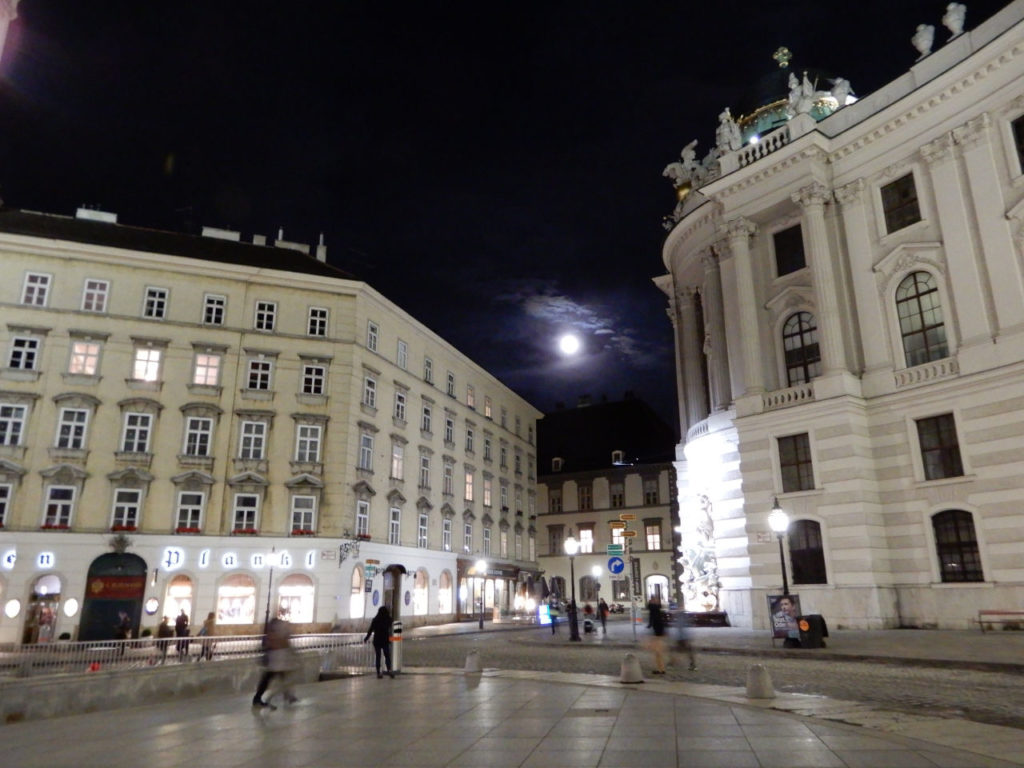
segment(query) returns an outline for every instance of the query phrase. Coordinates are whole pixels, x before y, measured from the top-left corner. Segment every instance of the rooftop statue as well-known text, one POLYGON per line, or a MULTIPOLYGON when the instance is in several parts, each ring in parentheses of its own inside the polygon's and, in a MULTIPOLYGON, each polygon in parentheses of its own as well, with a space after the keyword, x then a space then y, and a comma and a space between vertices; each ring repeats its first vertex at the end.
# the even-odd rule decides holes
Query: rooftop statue
POLYGON ((951 33, 951 39, 961 34, 963 31, 966 13, 966 7, 963 3, 952 2, 947 5, 945 14, 942 18, 942 23, 951 33))
POLYGON ((698 174, 699 167, 696 161, 696 150, 697 140, 695 139, 685 146, 681 152, 681 162, 674 162, 667 165, 663 171, 663 176, 671 179, 677 188, 693 181, 698 174))
POLYGON ((931 53, 934 40, 934 35, 935 29, 933 25, 919 24, 911 41, 915 48, 919 53, 919 60, 927 56, 931 53))
POLYGON ((837 109, 845 106, 848 98, 852 93, 852 87, 849 81, 842 77, 838 77, 831 80, 832 84, 831 93, 832 97, 837 101, 837 109))
POLYGON ((790 73, 788 81, 789 91, 787 110, 788 117, 792 117, 798 114, 805 114, 810 112, 814 104, 815 91, 807 76, 806 70, 803 75, 802 82, 798 80, 794 73, 790 73))
POLYGON ((727 106, 719 116, 719 125, 716 131, 716 147, 720 155, 740 149, 742 145, 742 139, 739 127, 731 115, 730 110, 727 106))

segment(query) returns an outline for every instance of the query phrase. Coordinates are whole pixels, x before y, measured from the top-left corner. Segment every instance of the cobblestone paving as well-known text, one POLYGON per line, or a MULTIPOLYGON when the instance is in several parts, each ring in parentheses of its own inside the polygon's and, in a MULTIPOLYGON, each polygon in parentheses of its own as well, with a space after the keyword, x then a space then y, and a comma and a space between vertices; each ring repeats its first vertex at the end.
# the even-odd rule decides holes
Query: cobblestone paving
MULTIPOLYGON (((965 670, 862 661, 771 659, 734 654, 701 653, 697 672, 689 672, 682 658, 669 669, 667 679, 744 687, 750 664, 763 663, 769 670, 777 691, 820 695, 863 702, 900 711, 964 719, 1024 729, 1024 681, 1020 674, 965 670)), ((646 675, 650 672, 650 654, 638 648, 569 643, 564 633, 565 643, 529 643, 529 631, 410 639, 403 643, 404 666, 464 667, 467 652, 478 649, 484 667, 618 675, 622 658, 628 652, 636 652, 646 675)))

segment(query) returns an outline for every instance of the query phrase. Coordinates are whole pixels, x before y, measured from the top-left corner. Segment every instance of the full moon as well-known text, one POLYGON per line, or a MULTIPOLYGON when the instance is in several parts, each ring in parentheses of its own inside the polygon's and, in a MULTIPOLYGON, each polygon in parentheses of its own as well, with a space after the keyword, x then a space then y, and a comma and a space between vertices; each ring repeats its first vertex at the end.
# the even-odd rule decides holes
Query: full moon
POLYGON ((578 337, 572 334, 566 334, 561 336, 558 343, 560 351, 565 355, 573 355, 580 349, 580 341, 578 337))

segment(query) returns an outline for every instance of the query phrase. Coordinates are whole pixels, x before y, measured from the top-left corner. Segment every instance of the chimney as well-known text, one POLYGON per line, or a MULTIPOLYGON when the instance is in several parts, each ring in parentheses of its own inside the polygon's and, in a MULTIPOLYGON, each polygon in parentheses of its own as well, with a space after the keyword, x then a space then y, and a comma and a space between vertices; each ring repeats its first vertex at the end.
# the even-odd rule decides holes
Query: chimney
POLYGON ((266 246, 266 236, 261 234, 253 234, 253 244, 260 246, 266 246))
POLYGON ((85 206, 80 206, 76 212, 76 218, 78 219, 117 224, 117 217, 116 213, 102 211, 98 207, 92 208, 85 206))
POLYGON ((322 231, 319 236, 319 241, 316 250, 316 259, 320 262, 325 263, 326 261, 327 250, 324 241, 324 236, 322 231))

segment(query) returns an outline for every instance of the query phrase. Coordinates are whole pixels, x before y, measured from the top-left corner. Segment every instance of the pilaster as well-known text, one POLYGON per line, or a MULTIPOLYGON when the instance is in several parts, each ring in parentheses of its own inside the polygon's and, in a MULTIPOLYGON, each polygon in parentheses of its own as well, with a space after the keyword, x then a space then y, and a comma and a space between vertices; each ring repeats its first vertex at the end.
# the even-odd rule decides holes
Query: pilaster
POLYGON ((744 392, 749 395, 764 392, 764 381, 760 337, 760 327, 757 310, 758 305, 755 288, 749 245, 749 239, 756 231, 755 225, 745 218, 739 217, 725 223, 725 230, 733 256, 737 293, 744 367, 744 392))
POLYGON ((717 255, 713 249, 708 249, 700 255, 704 268, 704 281, 703 304, 705 319, 704 353, 707 358, 710 389, 711 411, 717 411, 728 408, 731 403, 731 387, 728 360, 727 338, 725 328, 725 318, 720 269, 717 255))

